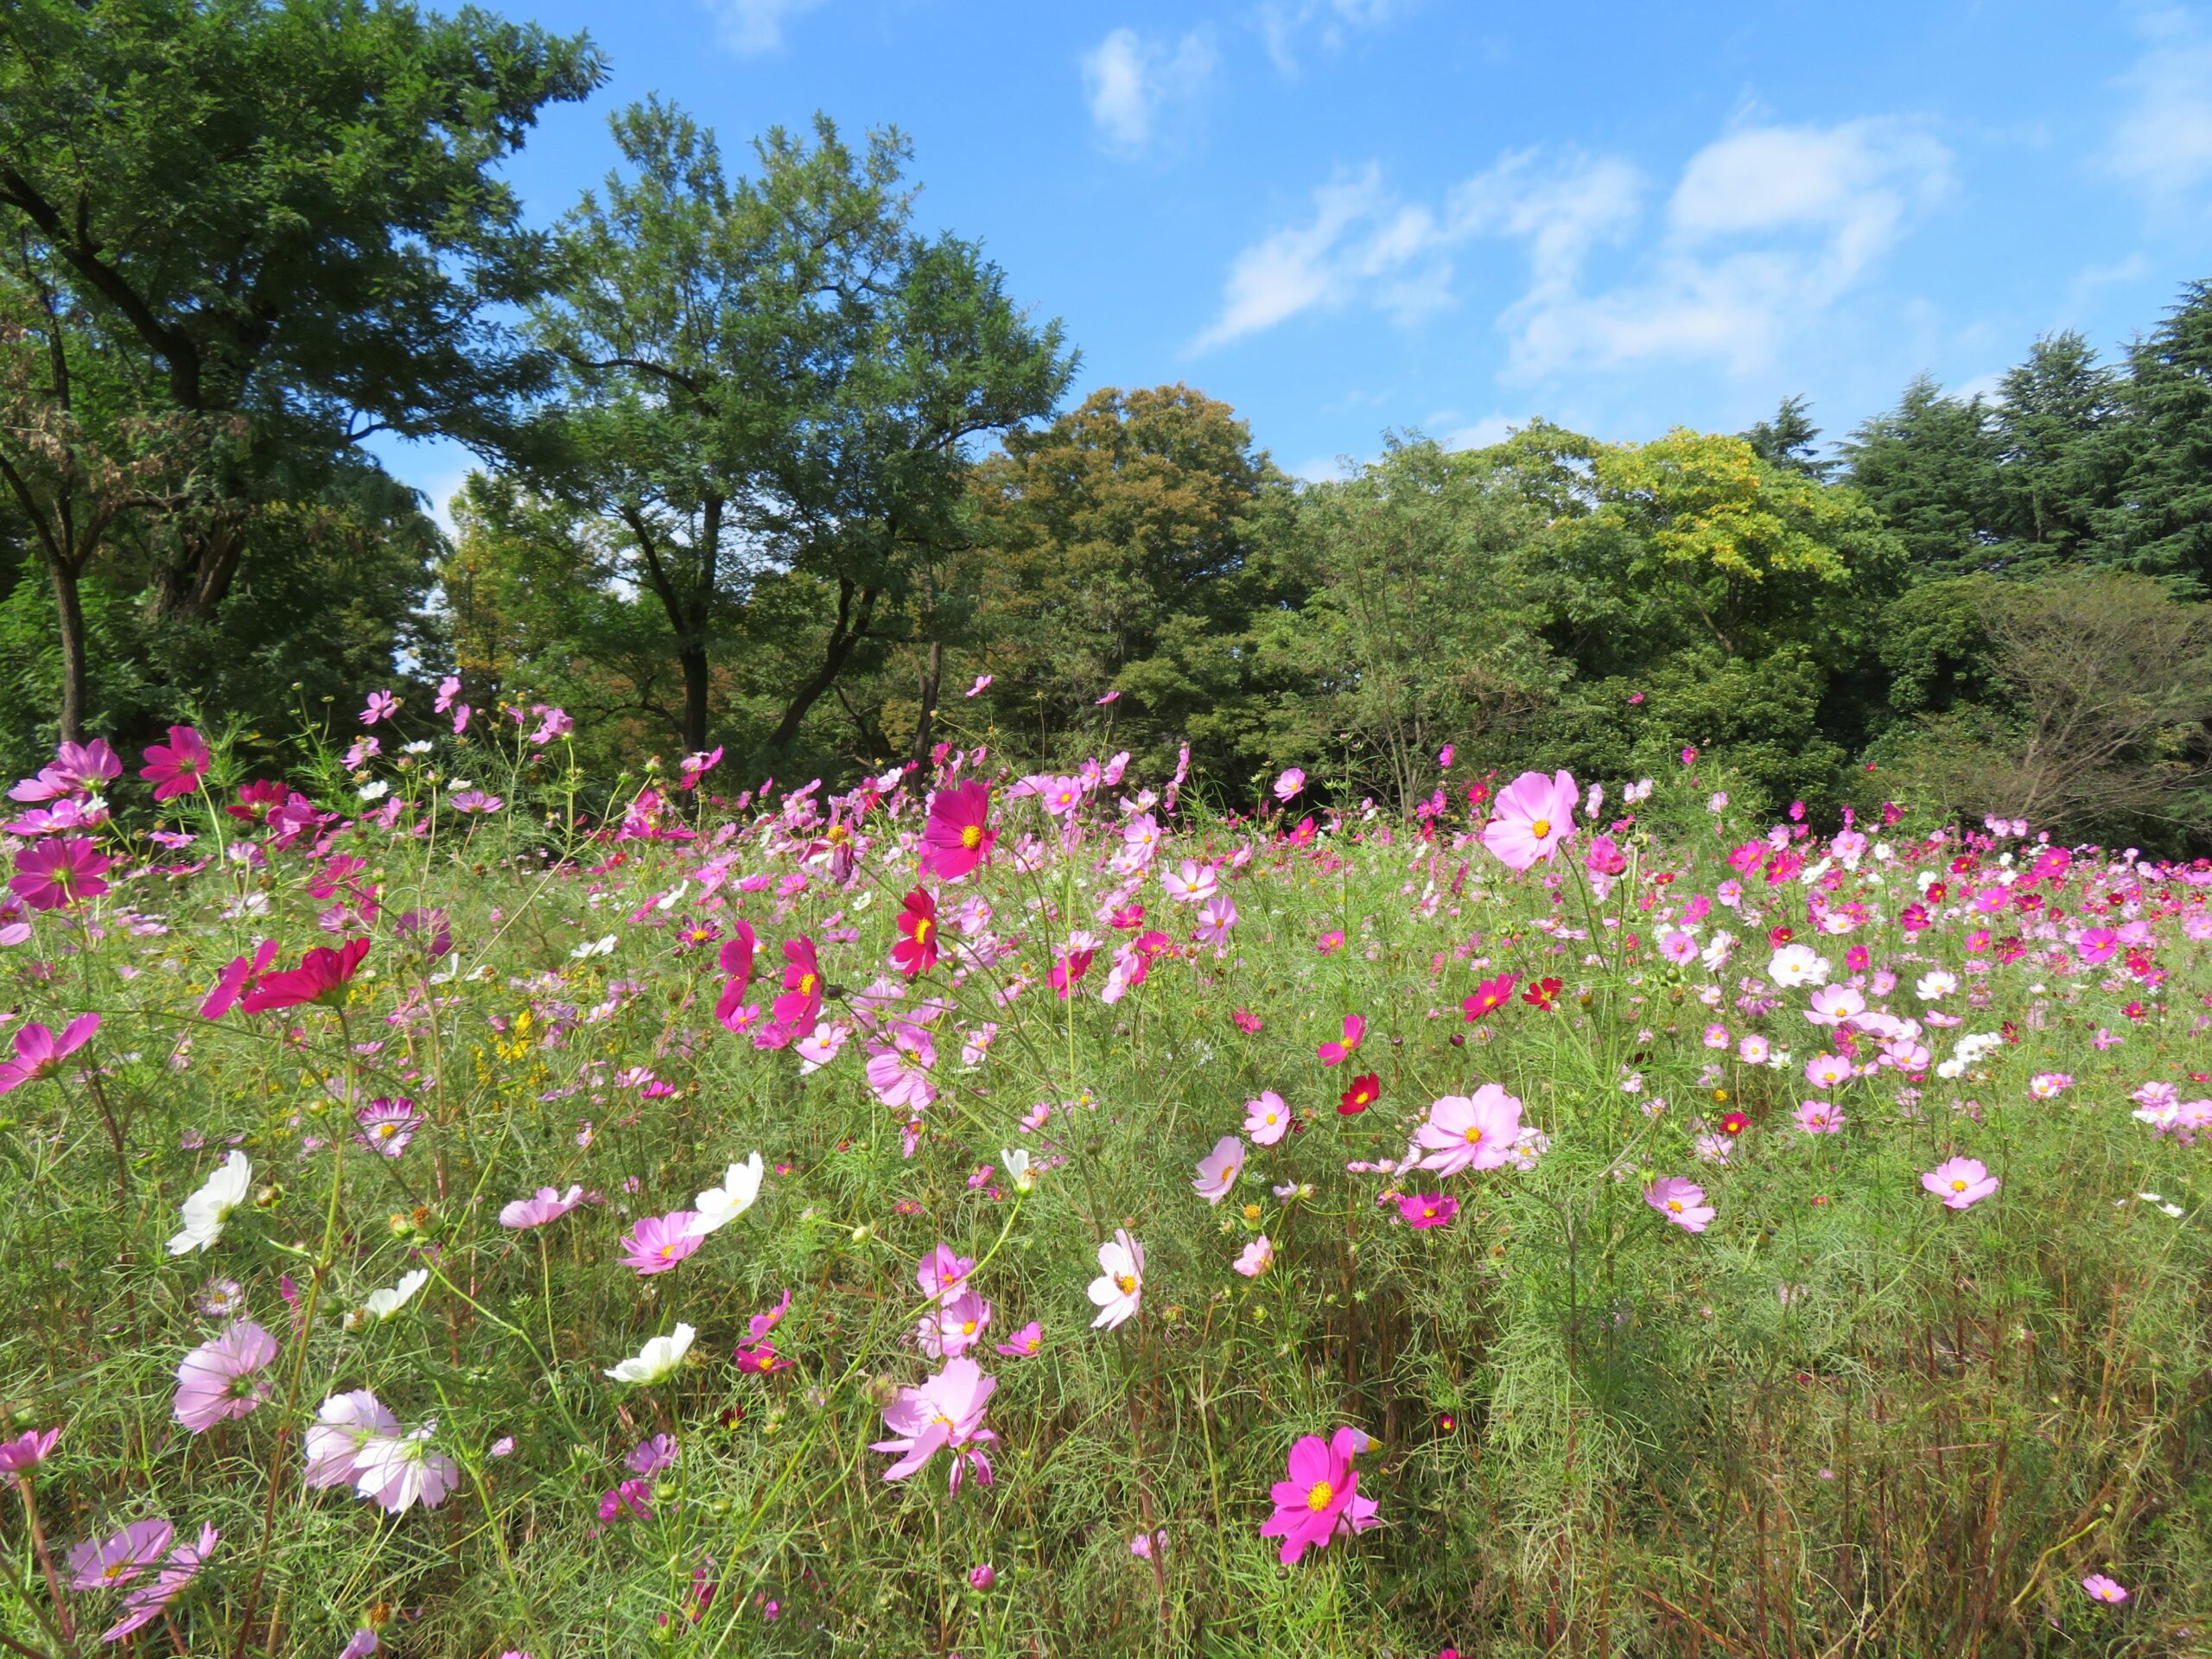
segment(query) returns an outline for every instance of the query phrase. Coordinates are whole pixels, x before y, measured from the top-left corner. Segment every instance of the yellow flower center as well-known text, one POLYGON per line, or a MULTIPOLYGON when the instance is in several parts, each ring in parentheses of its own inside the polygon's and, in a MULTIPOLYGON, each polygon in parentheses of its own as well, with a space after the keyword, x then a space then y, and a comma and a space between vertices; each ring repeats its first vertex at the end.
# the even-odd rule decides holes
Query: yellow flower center
POLYGON ((817 976, 811 973, 803 975, 800 979, 798 988, 802 995, 811 995, 817 983, 817 976))
POLYGON ((1115 1276, 1115 1282, 1124 1295, 1134 1294, 1138 1287, 1138 1281, 1134 1275, 1125 1273, 1115 1276))
POLYGON ((1967 1191, 1969 1184, 1964 1179, 1954 1179, 1950 1185, 1953 1192, 1961 1193, 1967 1191))
POLYGON ((1334 1491, 1332 1484, 1325 1479, 1316 1483, 1310 1488, 1306 1499, 1306 1505, 1310 1511, 1317 1513, 1325 1510, 1333 1500, 1334 1491))
POLYGON ((1538 818, 1532 821, 1530 827, 1533 835, 1540 839, 1548 836, 1552 827, 1549 818, 1538 818))
POLYGON ((963 828, 960 834, 960 842, 964 849, 973 850, 980 845, 983 835, 981 825, 970 824, 963 828))
POLYGON ((963 1334, 970 1337, 974 1336, 977 1329, 977 1322, 971 1319, 964 1322, 962 1328, 963 1334))
POLYGON ((1671 1199, 1666 1200, 1666 1207, 1670 1213, 1679 1214, 1683 1211, 1684 1206, 1679 1199, 1671 1199))
POLYGON ((851 832, 847 826, 838 824, 830 826, 826 834, 826 839, 834 845, 842 843, 849 839, 851 832))
POLYGON ((1484 1137, 1484 1132, 1480 1127, 1471 1127, 1465 1131, 1465 1141, 1471 1146, 1479 1144, 1484 1137))

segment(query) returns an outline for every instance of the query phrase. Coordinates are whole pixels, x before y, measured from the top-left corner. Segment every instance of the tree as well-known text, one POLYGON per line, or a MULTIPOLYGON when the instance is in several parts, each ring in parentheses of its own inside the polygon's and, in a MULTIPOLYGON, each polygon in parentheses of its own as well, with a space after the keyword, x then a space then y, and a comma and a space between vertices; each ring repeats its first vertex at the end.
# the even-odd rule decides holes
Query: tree
POLYGON ((2185 286, 2180 303, 2129 354, 2130 375, 2120 396, 2130 422, 2124 439, 2127 457, 2117 500, 2100 515, 2097 527, 2106 558, 2121 568, 2181 582, 2197 594, 2212 592, 2212 282, 2196 281, 2185 286))
POLYGON ((1839 465, 1835 461, 1817 458, 1817 445, 1821 430, 1811 421, 1808 399, 1794 394, 1783 399, 1774 420, 1758 422, 1741 435, 1759 458, 1775 466, 1795 470, 1817 480, 1825 481, 1839 465))
POLYGON ((2100 364, 2081 335, 2069 331, 2037 339, 2026 362, 2005 374, 1991 415, 1998 461, 1993 531, 2004 542, 1999 556, 2009 568, 2024 570, 2094 556, 2097 520, 2114 504, 2126 458, 2117 429, 2123 416, 2117 376, 2100 364))
POLYGON ((1923 375, 1909 385, 1896 409, 1866 421, 1842 447, 1847 480, 1898 539, 1913 569, 1930 575, 1957 575, 1986 567, 1997 556, 1999 440, 1992 429, 1990 412, 1978 395, 1962 401, 1945 396, 1936 383, 1923 375))
POLYGON ((44 361, 10 372, 11 410, 0 444, 20 511, 49 530, 35 538, 54 578, 65 655, 64 734, 77 736, 86 691, 83 626, 67 597, 126 514, 146 523, 149 604, 156 620, 207 623, 236 582, 253 513, 301 481, 304 455, 340 468, 372 432, 485 434, 531 373, 492 311, 534 292, 532 245, 511 191, 490 175, 548 103, 585 97, 603 73, 589 44, 468 11, 429 18, 399 0, 22 0, 0 14, 0 228, 10 243, 1 301, 16 347, 44 361), (103 488, 101 477, 174 480, 183 470, 192 487, 103 488), (96 385, 105 402, 96 416, 82 393, 96 385), (56 442, 79 458, 58 468, 56 442))
POLYGON ((576 575, 633 589, 658 609, 683 689, 675 733, 689 749, 708 742, 716 656, 741 640, 759 592, 797 570, 823 579, 836 607, 814 668, 791 692, 766 746, 782 748, 863 642, 881 637, 888 612, 928 589, 935 559, 962 539, 957 522, 974 440, 1049 412, 1073 369, 1057 325, 1032 325, 1005 296, 1002 274, 969 243, 915 235, 899 178, 909 149, 895 132, 877 133, 856 153, 819 117, 811 146, 778 129, 756 145, 759 176, 728 180, 714 136, 671 106, 652 100, 620 113, 613 125, 630 174, 613 175, 562 225, 558 289, 534 308, 531 334, 561 364, 559 395, 510 450, 537 490, 567 505, 602 563, 576 575))
POLYGON ((1013 434, 976 478, 983 542, 977 602, 993 624, 982 658, 995 679, 987 704, 1013 732, 1035 734, 1048 748, 1066 722, 1114 692, 1113 719, 1123 740, 1170 753, 1179 738, 1195 735, 1217 765, 1245 747, 1253 729, 1230 730, 1248 717, 1244 636, 1256 612, 1296 600, 1259 531, 1267 516, 1287 507, 1290 486, 1229 405, 1182 385, 1136 390, 1102 389, 1046 428, 1013 434))

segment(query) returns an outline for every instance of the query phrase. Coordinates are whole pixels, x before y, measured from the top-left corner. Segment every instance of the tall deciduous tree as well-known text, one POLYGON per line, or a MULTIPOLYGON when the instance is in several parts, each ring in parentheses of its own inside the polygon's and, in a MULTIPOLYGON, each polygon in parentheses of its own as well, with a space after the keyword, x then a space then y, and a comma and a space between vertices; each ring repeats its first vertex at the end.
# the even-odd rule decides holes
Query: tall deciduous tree
POLYGON ((10 350, 40 359, 10 372, 11 410, 0 444, 19 510, 45 529, 34 537, 54 579, 69 671, 62 725, 73 736, 85 702, 83 632, 68 597, 123 514, 168 515, 147 575, 156 614, 204 623, 232 588, 255 510, 297 489, 307 457, 343 458, 372 432, 483 434, 530 373, 486 308, 528 296, 534 264, 512 194, 491 175, 549 102, 583 98, 602 73, 589 44, 465 10, 448 18, 393 0, 20 0, 0 12, 0 228, 12 245, 4 276, 10 350))
POLYGON ((1002 274, 970 243, 915 234, 901 175, 909 148, 895 132, 876 133, 856 152, 821 118, 810 143, 778 129, 756 145, 757 175, 729 179, 713 135, 668 105, 649 100, 617 116, 613 131, 628 168, 572 213, 560 232, 561 288, 534 311, 533 333, 562 364, 561 392, 516 450, 537 486, 569 505, 605 563, 585 575, 633 590, 660 611, 683 688, 676 734, 690 749, 705 746, 713 717, 715 658, 741 640, 760 588, 797 572, 825 582, 835 601, 815 664, 792 688, 766 743, 784 747, 863 643, 927 626, 935 562, 963 539, 957 522, 974 440, 1050 412, 1073 367, 1057 324, 1032 324, 1006 296, 1002 274))

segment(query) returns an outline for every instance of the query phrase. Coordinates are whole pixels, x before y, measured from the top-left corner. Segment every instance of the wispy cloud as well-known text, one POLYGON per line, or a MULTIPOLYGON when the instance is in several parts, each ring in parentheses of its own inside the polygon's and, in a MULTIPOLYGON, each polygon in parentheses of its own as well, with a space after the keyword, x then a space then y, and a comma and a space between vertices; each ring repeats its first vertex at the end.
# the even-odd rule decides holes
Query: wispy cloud
POLYGON ((1609 284, 1591 280, 1595 250, 1633 242, 1646 217, 1647 179, 1621 158, 1516 151, 1452 188, 1436 209, 1394 200, 1374 167, 1317 189, 1310 219, 1272 233, 1233 258, 1218 315, 1195 342, 1203 350, 1259 332, 1306 311, 1366 304, 1407 321, 1452 303, 1453 251, 1478 237, 1520 243, 1529 264, 1526 286, 1497 320, 1509 338, 1508 378, 1536 379, 1573 367, 1611 367, 1662 359, 1716 359, 1739 372, 1764 365, 1785 332, 1810 326, 1866 273, 1950 183, 1949 152, 1913 123, 1872 118, 1828 127, 1757 126, 1729 133, 1692 156, 1669 195, 1653 235, 1631 248, 1624 276, 1609 284))
POLYGON ((727 48, 741 56, 760 55, 782 44, 785 26, 790 20, 820 5, 823 0, 705 0, 706 6, 717 20, 719 39, 727 48))
POLYGON ((1094 122, 1110 145, 1126 150, 1141 150, 1153 139, 1158 117, 1166 105, 1195 98, 1211 77, 1218 60, 1211 31, 1201 29, 1186 34, 1173 46, 1145 39, 1131 28, 1114 29, 1082 57, 1081 65, 1085 97, 1094 122))
POLYGON ((1416 0, 1262 0, 1251 15, 1270 59, 1281 74, 1295 79, 1301 70, 1301 54, 1309 42, 1332 54, 1342 50, 1353 33, 1381 25, 1412 10, 1416 0))
POLYGON ((2122 112, 2100 158, 2106 170, 2164 203, 2212 177, 2212 43, 2185 11, 2164 10, 2145 16, 2138 22, 2145 47, 2134 65, 2119 84, 2126 99, 2122 112))

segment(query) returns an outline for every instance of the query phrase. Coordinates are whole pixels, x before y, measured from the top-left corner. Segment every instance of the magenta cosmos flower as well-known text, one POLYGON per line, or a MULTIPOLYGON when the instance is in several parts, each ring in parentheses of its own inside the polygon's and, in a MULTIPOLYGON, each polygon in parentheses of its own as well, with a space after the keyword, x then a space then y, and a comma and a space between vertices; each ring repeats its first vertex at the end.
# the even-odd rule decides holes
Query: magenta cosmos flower
POLYGON ((86 837, 53 837, 18 853, 10 887, 25 904, 36 910, 57 910, 108 892, 108 884, 101 878, 112 862, 86 837))
POLYGON ((680 1211, 664 1216, 640 1218, 621 1241, 627 1253, 623 1260, 642 1277, 669 1271, 698 1250, 706 1235, 694 1230, 699 1217, 694 1211, 680 1211))
POLYGON ((0 1064, 0 1095, 9 1092, 26 1083, 52 1078, 60 1074, 62 1061, 84 1046, 96 1032, 100 1022, 99 1014, 85 1014, 71 1021, 59 1037, 42 1023, 26 1024, 15 1033, 13 1058, 0 1064))
POLYGON ((1317 1435, 1303 1436, 1293 1447, 1287 1458, 1287 1478, 1273 1484, 1271 1494, 1276 1507, 1274 1515, 1261 1527, 1261 1536, 1282 1539, 1278 1558, 1283 1565, 1295 1565, 1308 1548, 1324 1548, 1339 1530, 1351 1535, 1376 1524, 1376 1504, 1358 1496, 1352 1458, 1372 1442, 1361 1432, 1350 1427, 1339 1428, 1329 1441, 1317 1435))
POLYGON ((252 1320, 238 1320, 219 1336, 203 1344, 183 1359, 177 1371, 178 1387, 174 1404, 175 1419, 196 1435, 220 1421, 249 1415, 266 1397, 257 1375, 276 1357, 279 1347, 271 1334, 252 1320))
POLYGON ((393 1160, 404 1154, 423 1119, 409 1099, 393 1100, 380 1098, 371 1101, 356 1114, 357 1141, 365 1149, 393 1160))
POLYGON ((1693 1233, 1702 1233, 1715 1216, 1715 1210, 1705 1202, 1706 1195, 1703 1189, 1684 1177, 1669 1176, 1655 1180, 1645 1191, 1644 1200, 1670 1223, 1693 1233))
POLYGON ((1484 1084, 1471 1097, 1445 1096, 1433 1103, 1427 1118, 1414 1132, 1414 1145, 1424 1151, 1420 1167, 1445 1174, 1497 1167, 1508 1162, 1522 1130, 1522 1103, 1495 1084, 1484 1084))
POLYGON ((1940 1197, 1947 1208, 1966 1210, 1999 1190, 2000 1184, 1978 1160, 1955 1156, 1920 1177, 1924 1189, 1940 1197))
POLYGON ((520 1230, 545 1225, 568 1213, 581 1201, 582 1186, 571 1184, 564 1194, 550 1186, 539 1188, 532 1198, 513 1201, 504 1206, 499 1216, 501 1225, 520 1230))
POLYGON ((1571 832, 1579 790, 1571 776, 1562 769, 1548 780, 1540 772, 1525 772, 1499 793, 1493 816, 1481 834, 1484 846, 1510 868, 1520 872, 1551 857, 1560 842, 1571 832))
POLYGON ((139 775, 155 785, 154 798, 157 803, 199 791, 212 760, 212 752, 201 735, 191 726, 170 726, 168 744, 149 745, 143 753, 146 763, 139 775))
POLYGON ((810 938, 804 935, 785 941, 782 948, 786 964, 783 976, 783 992, 772 1001, 772 1011, 776 1020, 802 1034, 810 1032, 818 1020, 823 1000, 823 985, 816 946, 810 938))
POLYGON ((274 1011, 309 1003, 342 1004, 347 987, 370 949, 371 941, 365 937, 349 940, 340 949, 317 948, 305 952, 300 968, 264 974, 241 1003, 246 1013, 274 1011))
POLYGON ((1460 1207, 1458 1198, 1442 1193, 1405 1194, 1398 1199, 1398 1207, 1402 1219, 1417 1230, 1447 1226, 1456 1217, 1460 1207))
POLYGON ((31 1431, 0 1443, 0 1473, 21 1475, 43 1461, 57 1442, 60 1429, 57 1427, 44 1431, 31 1431))
POLYGON ((67 1560, 69 1572, 68 1588, 79 1591, 105 1589, 125 1585, 167 1552, 175 1536, 172 1524, 164 1518, 155 1517, 139 1520, 104 1540, 85 1539, 71 1549, 67 1560))
POLYGON ((937 791, 931 802, 919 861, 922 872, 948 881, 963 876, 987 860, 997 837, 988 823, 988 788, 979 780, 937 791))
POLYGON ((941 1371, 916 1388, 903 1389, 881 1414, 891 1438, 872 1444, 870 1450, 899 1454, 883 1478, 888 1481, 902 1480, 922 1470, 940 1448, 954 1453, 950 1484, 957 1491, 964 1465, 972 1463, 978 1482, 991 1484, 991 1467, 982 1446, 996 1442, 996 1433, 982 1427, 984 1412, 997 1382, 969 1358, 949 1359, 941 1371))
POLYGON ((251 957, 237 957, 225 968, 199 1009, 204 1019, 220 1020, 236 1005, 246 985, 264 973, 276 958, 280 943, 272 938, 261 943, 251 957))

